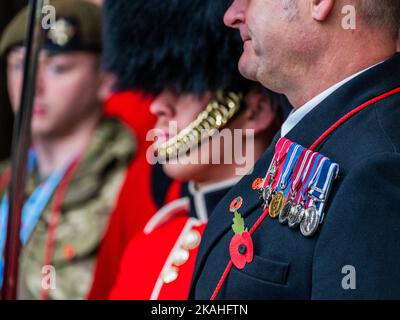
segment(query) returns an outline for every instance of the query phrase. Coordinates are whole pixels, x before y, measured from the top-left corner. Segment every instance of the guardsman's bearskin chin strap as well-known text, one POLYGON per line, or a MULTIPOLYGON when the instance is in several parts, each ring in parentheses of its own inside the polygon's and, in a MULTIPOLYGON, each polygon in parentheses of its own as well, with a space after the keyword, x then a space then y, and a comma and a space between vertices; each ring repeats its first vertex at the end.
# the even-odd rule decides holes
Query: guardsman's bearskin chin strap
POLYGON ((189 151, 191 148, 200 144, 202 140, 207 139, 221 129, 237 114, 240 109, 244 94, 231 92, 226 93, 219 91, 216 98, 208 104, 204 111, 200 113, 196 119, 189 125, 178 133, 178 134, 162 144, 157 149, 156 154, 158 159, 163 160, 168 160, 189 151))

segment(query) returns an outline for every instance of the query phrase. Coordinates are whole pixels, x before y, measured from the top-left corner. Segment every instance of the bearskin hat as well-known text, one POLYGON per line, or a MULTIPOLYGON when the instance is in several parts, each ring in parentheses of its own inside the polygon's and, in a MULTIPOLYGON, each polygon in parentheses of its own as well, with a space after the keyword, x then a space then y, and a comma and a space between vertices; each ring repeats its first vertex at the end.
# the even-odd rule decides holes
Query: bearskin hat
POLYGON ((243 49, 242 44, 238 31, 226 27, 223 23, 223 17, 232 0, 106 0, 103 9, 103 17, 104 49, 103 64, 106 70, 115 73, 119 80, 118 89, 139 89, 152 94, 156 94, 169 87, 179 93, 192 93, 201 94, 207 91, 228 90, 245 92, 253 84, 241 76, 238 71, 238 62, 243 49))

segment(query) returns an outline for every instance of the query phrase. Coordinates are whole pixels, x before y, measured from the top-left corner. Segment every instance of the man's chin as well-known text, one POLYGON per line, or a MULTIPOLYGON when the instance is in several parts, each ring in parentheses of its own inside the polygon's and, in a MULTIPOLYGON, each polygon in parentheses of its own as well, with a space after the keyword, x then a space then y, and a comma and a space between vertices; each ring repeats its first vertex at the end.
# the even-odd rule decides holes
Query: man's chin
POLYGON ((51 137, 51 133, 50 135, 47 131, 41 130, 32 130, 32 139, 35 140, 40 140, 49 139, 47 138, 51 137))
POLYGON ((179 163, 179 159, 177 164, 177 162, 172 163, 168 162, 163 164, 163 169, 167 176, 171 178, 179 181, 186 182, 196 180, 200 177, 205 177, 208 169, 209 171, 209 166, 200 164, 195 164, 179 163))
POLYGON ((51 137, 56 135, 55 130, 46 125, 42 125, 35 123, 33 123, 31 128, 32 132, 32 138, 35 139, 47 139, 51 137))
POLYGON ((251 65, 246 57, 242 56, 239 62, 238 66, 240 74, 245 78, 249 80, 256 81, 257 81, 256 74, 256 68, 253 68, 255 67, 251 65))
POLYGON ((182 166, 181 164, 172 162, 168 162, 165 164, 163 164, 163 169, 166 175, 171 178, 180 181, 186 182, 190 180, 191 180, 192 176, 189 169, 188 170, 188 166, 182 166))

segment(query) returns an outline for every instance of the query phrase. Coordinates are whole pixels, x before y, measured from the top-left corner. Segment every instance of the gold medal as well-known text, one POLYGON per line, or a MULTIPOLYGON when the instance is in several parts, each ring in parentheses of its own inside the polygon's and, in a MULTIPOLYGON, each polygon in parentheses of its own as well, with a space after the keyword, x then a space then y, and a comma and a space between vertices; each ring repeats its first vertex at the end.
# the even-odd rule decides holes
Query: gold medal
POLYGON ((274 219, 278 217, 281 210, 284 205, 284 195, 282 191, 280 192, 275 194, 273 197, 269 206, 269 213, 270 217, 274 219))

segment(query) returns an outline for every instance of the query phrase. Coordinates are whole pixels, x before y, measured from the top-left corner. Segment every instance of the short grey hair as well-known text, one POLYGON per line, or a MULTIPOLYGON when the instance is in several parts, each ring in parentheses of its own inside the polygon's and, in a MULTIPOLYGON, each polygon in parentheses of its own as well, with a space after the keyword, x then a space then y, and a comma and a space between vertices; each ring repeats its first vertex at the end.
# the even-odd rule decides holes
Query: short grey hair
POLYGON ((400 0, 357 0, 357 4, 365 21, 372 26, 377 27, 383 27, 388 28, 395 39, 399 36, 400 22, 400 0))

